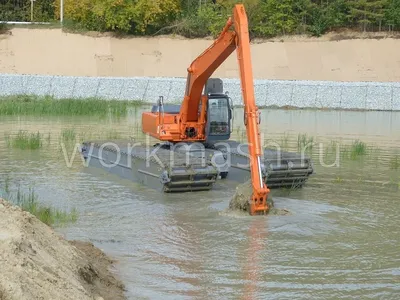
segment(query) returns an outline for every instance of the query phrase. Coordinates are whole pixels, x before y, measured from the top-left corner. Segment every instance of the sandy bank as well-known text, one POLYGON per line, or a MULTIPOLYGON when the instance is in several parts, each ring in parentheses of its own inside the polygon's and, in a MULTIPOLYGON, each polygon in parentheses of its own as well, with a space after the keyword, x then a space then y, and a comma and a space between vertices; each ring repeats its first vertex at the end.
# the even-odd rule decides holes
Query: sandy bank
MULTIPOLYGON (((193 39, 173 38, 169 36, 149 38, 136 37, 128 38, 118 38, 106 35, 85 35, 66 33, 59 29, 35 29, 13 28, 10 34, 0 35, 0 73, 61 75, 80 76, 112 76, 131 77, 138 76, 185 77, 187 68, 192 60, 211 44, 211 39, 193 39)), ((293 37, 295 38, 252 43, 253 70, 255 79, 307 80, 358 81, 400 81, 400 39, 393 38, 371 39, 351 39, 335 41, 326 38, 308 39, 293 37)), ((224 78, 238 78, 238 69, 235 55, 231 55, 225 63, 213 75, 224 78)))
POLYGON ((65 299, 95 300, 105 299, 115 300, 124 299, 124 286, 112 274, 108 269, 113 262, 106 255, 89 243, 74 241, 70 242, 57 235, 52 229, 27 212, 22 211, 19 207, 12 206, 7 201, 0 199, 0 300, 27 300, 40 299, 44 300, 65 299))

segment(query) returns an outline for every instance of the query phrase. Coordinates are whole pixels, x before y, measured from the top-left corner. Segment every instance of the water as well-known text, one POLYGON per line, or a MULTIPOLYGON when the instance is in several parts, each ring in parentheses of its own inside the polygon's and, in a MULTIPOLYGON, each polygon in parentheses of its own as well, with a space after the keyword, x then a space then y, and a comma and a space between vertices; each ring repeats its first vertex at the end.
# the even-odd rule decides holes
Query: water
MULTIPOLYGON (((56 230, 69 239, 89 240, 118 260, 114 270, 125 283, 129 299, 321 299, 346 299, 351 298, 374 299, 397 299, 400 294, 399 210, 400 206, 400 114, 387 112, 342 112, 262 110, 263 140, 268 144, 279 143, 284 149, 298 151, 298 134, 307 134, 307 141, 313 136, 312 155, 316 172, 303 189, 294 191, 273 191, 276 206, 289 209, 293 215, 283 216, 253 217, 224 213, 234 192, 235 182, 223 181, 211 191, 192 194, 161 194, 148 188, 104 174, 99 170, 87 169, 82 166, 79 156, 75 157, 71 166, 67 167, 60 143, 62 130, 73 129, 77 140, 100 137, 143 137, 135 127, 140 123, 141 109, 137 109, 126 118, 101 120, 97 119, 60 117, 1 117, 0 132, 12 135, 20 130, 39 131, 44 134, 42 150, 32 151, 10 149, 2 136, 0 143, 0 171, 2 184, 7 177, 12 188, 34 186, 42 202, 66 209, 77 207, 80 217, 75 224, 56 230), (358 139, 366 144, 367 154, 351 158, 351 143, 358 139), (339 167, 323 167, 335 162, 334 142, 340 143, 339 167)), ((235 125, 234 134, 237 139, 243 138, 243 110, 235 110, 235 125)), ((70 158, 73 148, 69 145, 66 149, 70 158)))

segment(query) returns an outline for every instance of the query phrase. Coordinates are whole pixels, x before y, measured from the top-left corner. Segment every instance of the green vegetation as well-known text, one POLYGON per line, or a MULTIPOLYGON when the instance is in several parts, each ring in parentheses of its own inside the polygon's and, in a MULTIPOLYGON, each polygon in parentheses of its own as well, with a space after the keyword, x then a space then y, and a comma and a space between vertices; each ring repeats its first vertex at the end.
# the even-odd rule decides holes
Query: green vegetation
POLYGON ((340 184, 344 182, 344 179, 342 177, 338 176, 332 181, 335 183, 340 184))
POLYGON ((25 193, 18 187, 16 192, 12 193, 9 188, 9 179, 6 179, 4 191, 4 195, 0 195, 1 196, 8 201, 18 206, 23 210, 28 212, 35 216, 41 221, 46 224, 50 226, 60 226, 64 225, 68 223, 73 223, 77 221, 78 215, 77 210, 74 208, 69 212, 51 207, 46 205, 40 204, 37 195, 33 189, 29 189, 29 192, 25 193))
MULTIPOLYGON (((316 142, 316 137, 309 135, 306 133, 301 133, 297 134, 297 138, 285 132, 283 133, 278 142, 282 150, 287 151, 292 151, 300 153, 303 152, 311 156, 315 156, 316 161, 322 154, 324 158, 329 158, 335 161, 336 157, 344 159, 356 160, 368 154, 369 159, 374 158, 378 159, 380 154, 380 149, 369 146, 364 142, 359 140, 355 140, 348 144, 344 144, 339 140, 328 140, 316 142)), ((400 167, 400 156, 398 155, 391 159, 391 167, 392 169, 400 167)), ((273 141, 271 144, 269 139, 265 139, 263 146, 266 147, 275 148, 277 144, 273 141)), ((240 141, 236 135, 234 138, 240 141)))
POLYGON ((357 157, 365 155, 367 151, 367 147, 365 143, 358 140, 355 140, 351 146, 351 150, 350 155, 352 159, 355 159, 357 157))
POLYGON ((20 96, 14 96, 0 97, 0 115, 64 115, 75 116, 84 115, 90 116, 94 115, 101 116, 106 116, 110 114, 116 116, 125 115, 129 107, 139 106, 143 103, 139 101, 129 101, 105 100, 93 98, 83 99, 57 99, 47 96, 18 95, 20 96))
MULTIPOLYGON (((64 25, 74 30, 107 31, 113 31, 122 34, 148 35, 163 34, 178 34, 188 37, 201 37, 218 34, 229 16, 235 3, 245 3, 249 20, 250 34, 254 37, 270 37, 291 34, 309 34, 318 36, 326 32, 348 28, 361 31, 387 31, 400 30, 400 0, 329 0, 325 1, 305 0, 151 0, 122 0, 118 1, 108 0, 64 0, 64 25)), ((30 0, 22 0, 17 2, 10 0, 3 0, 0 5, 0 20, 30 21, 30 0), (23 7, 14 3, 24 3, 23 7)), ((42 0, 34 2, 34 21, 52 21, 59 20, 60 0, 42 0)))
POLYGON ((61 141, 68 143, 73 143, 95 138, 96 139, 106 139, 110 140, 115 139, 119 139, 121 138, 121 134, 115 129, 111 128, 107 130, 102 131, 90 130, 80 131, 77 133, 75 129, 71 128, 65 128, 61 130, 61 141))
POLYGON ((283 150, 287 150, 289 146, 289 135, 286 131, 281 138, 280 145, 280 146, 282 149, 283 150))
POLYGON ((28 133, 27 131, 21 130, 14 136, 10 135, 11 134, 6 134, 6 141, 8 146, 11 147, 20 149, 24 150, 28 149, 30 150, 34 150, 38 149, 42 147, 42 137, 40 133, 39 132, 35 133, 28 133))
POLYGON ((51 226, 56 224, 59 225, 64 224, 70 222, 76 222, 78 216, 76 209, 71 210, 71 212, 67 212, 47 206, 41 205, 38 201, 38 197, 35 193, 33 189, 29 189, 29 193, 25 194, 18 189, 15 199, 15 203, 19 206, 24 210, 29 212, 34 215, 40 220, 44 223, 51 226))
POLYGON ((390 169, 395 170, 399 169, 400 167, 400 155, 395 155, 397 156, 391 157, 390 162, 390 169))
POLYGON ((0 23, 0 34, 1 34, 7 31, 7 24, 3 23, 0 23))
POLYGON ((67 142, 71 141, 75 141, 76 139, 76 133, 74 129, 67 128, 69 129, 63 129, 61 133, 62 140, 67 142))
POLYGON ((306 134, 299 134, 298 136, 297 143, 298 151, 303 152, 301 151, 308 152, 312 152, 314 143, 314 137, 310 137, 306 134))
MULTIPOLYGON (((31 21, 31 0, 22 0, 18 1, 10 0, 2 0, 0 3, 0 20, 5 21, 31 21)), ((41 0, 36 2, 33 7, 33 13, 35 20, 46 21, 50 21, 55 19, 54 6, 54 0, 41 0)))
POLYGON ((110 129, 107 133, 107 139, 111 139, 109 140, 115 139, 119 139, 121 137, 119 133, 117 133, 119 132, 113 129, 110 129))
POLYGON ((341 157, 344 158, 349 158, 353 160, 355 160, 367 154, 367 144, 361 141, 357 140, 350 145, 346 145, 341 147, 341 157))

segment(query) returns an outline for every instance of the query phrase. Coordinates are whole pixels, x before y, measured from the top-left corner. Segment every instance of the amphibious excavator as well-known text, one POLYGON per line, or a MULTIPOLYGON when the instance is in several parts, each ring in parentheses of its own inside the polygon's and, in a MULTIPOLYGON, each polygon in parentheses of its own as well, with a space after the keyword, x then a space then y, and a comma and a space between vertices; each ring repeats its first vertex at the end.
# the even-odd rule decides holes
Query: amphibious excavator
POLYGON ((253 190, 252 196, 249 200, 249 211, 252 215, 268 212, 267 199, 271 188, 292 187, 302 187, 313 172, 313 167, 310 158, 302 154, 262 148, 259 129, 260 113, 255 101, 247 15, 243 4, 236 4, 233 9, 233 17, 229 17, 223 30, 213 43, 193 61, 188 69, 185 93, 181 105, 165 104, 162 95, 151 110, 142 114, 142 131, 159 141, 154 144, 146 145, 132 141, 92 141, 84 142, 81 149, 84 157, 92 165, 100 167, 125 178, 142 183, 165 192, 176 192, 210 190, 218 180, 233 180, 241 183, 251 178, 253 190), (244 124, 246 129, 248 144, 230 140, 233 127, 233 101, 224 90, 222 80, 218 78, 210 78, 215 71, 236 49, 244 108, 244 124))

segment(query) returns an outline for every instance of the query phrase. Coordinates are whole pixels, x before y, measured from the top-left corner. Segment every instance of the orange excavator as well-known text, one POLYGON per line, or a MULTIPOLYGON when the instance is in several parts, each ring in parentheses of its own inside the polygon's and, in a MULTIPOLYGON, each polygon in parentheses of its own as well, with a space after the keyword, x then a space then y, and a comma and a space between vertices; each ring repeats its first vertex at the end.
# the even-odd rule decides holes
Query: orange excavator
POLYGON ((186 89, 182 104, 179 109, 165 109, 164 104, 160 103, 160 109, 142 113, 142 131, 161 141, 173 143, 188 142, 186 143, 196 142, 205 143, 216 136, 220 139, 224 139, 224 134, 228 134, 229 129, 226 122, 217 122, 223 121, 224 117, 217 117, 212 120, 210 115, 214 112, 213 107, 221 108, 226 106, 229 117, 230 115, 228 96, 223 95, 202 93, 209 79, 217 68, 236 50, 240 73, 241 87, 244 104, 244 122, 246 127, 248 142, 248 151, 250 163, 250 169, 253 192, 250 201, 250 214, 266 213, 269 209, 267 202, 268 195, 270 191, 263 179, 262 164, 262 152, 259 129, 260 119, 260 114, 255 102, 250 45, 247 16, 243 4, 237 4, 233 9, 233 17, 229 18, 221 33, 214 43, 192 62, 188 70, 186 89), (219 133, 215 135, 216 131, 219 127, 219 133), (230 30, 233 24, 234 30, 230 30))
POLYGON ((220 178, 242 183, 251 179, 252 193, 247 207, 251 215, 268 213, 269 209, 267 199, 271 188, 300 188, 313 172, 313 167, 310 159, 301 154, 269 149, 262 149, 259 128, 261 118, 255 100, 247 16, 243 5, 239 4, 233 8, 233 17, 229 18, 219 37, 202 53, 194 60, 188 69, 185 94, 181 105, 165 104, 162 95, 151 110, 142 114, 142 131, 157 140, 156 144, 144 145, 141 141, 132 145, 131 140, 86 141, 82 143, 81 152, 88 165, 99 167, 108 172, 129 180, 140 183, 164 193, 206 191, 211 189, 220 178), (233 101, 223 90, 222 79, 210 78, 214 72, 236 49, 239 68, 242 94, 244 105, 244 123, 246 127, 248 144, 230 140, 233 126, 233 101))

